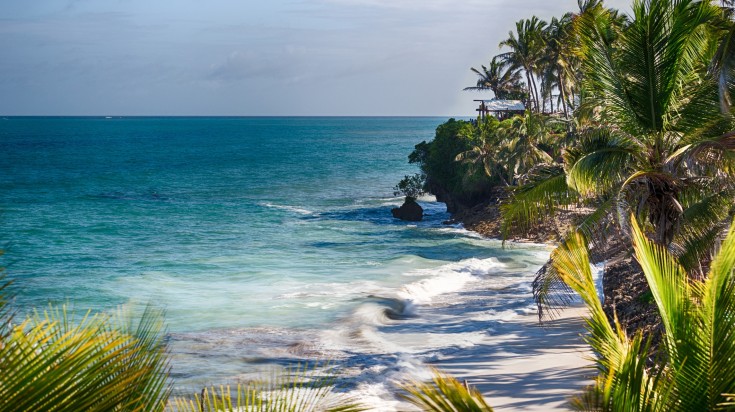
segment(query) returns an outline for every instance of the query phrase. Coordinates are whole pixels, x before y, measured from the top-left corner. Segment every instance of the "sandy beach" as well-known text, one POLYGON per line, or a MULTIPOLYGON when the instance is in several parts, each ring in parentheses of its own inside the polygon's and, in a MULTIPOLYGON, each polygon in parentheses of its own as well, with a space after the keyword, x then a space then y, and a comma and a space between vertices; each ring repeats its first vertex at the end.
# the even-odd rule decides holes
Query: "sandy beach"
POLYGON ((596 372, 593 368, 589 346, 583 342, 585 307, 572 307, 561 312, 557 318, 540 325, 535 315, 529 315, 511 320, 499 327, 483 341, 470 348, 465 349, 432 365, 479 389, 496 411, 569 411, 567 400, 585 386, 591 384, 596 372))

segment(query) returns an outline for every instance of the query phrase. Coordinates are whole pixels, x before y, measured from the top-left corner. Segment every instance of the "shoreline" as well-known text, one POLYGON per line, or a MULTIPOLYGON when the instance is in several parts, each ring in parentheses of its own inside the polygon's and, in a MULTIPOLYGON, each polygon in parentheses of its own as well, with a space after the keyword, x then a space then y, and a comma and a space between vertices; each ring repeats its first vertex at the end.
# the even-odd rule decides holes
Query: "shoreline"
MULTIPOLYGON (((584 317, 588 312, 584 304, 576 303, 559 310, 553 318, 540 323, 537 313, 523 315, 508 321, 481 342, 470 348, 463 349, 455 355, 429 364, 479 390, 494 410, 501 411, 570 411, 569 398, 581 393, 583 388, 594 383, 595 372, 592 351, 582 337, 586 333, 584 317)), ((465 229, 486 239, 502 240, 498 205, 492 203, 478 206, 452 215, 452 222, 461 223, 465 229)), ((540 245, 553 246, 560 237, 560 231, 583 211, 572 211, 563 214, 547 224, 538 226, 525 237, 514 236, 508 240, 511 244, 540 245)))
POLYGON ((569 411, 568 401, 573 396, 581 393, 583 388, 591 384, 596 373, 591 359, 593 355, 589 347, 583 340, 585 307, 573 306, 561 311, 556 318, 541 325, 533 313, 508 322, 498 329, 499 334, 493 334, 471 348, 462 349, 458 354, 430 364, 479 390, 495 411, 569 411))

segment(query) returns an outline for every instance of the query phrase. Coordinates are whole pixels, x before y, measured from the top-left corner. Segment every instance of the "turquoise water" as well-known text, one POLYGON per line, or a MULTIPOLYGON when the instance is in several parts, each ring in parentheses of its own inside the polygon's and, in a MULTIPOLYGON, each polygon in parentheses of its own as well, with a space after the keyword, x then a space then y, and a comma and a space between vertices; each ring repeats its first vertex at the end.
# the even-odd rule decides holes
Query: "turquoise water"
MULTIPOLYGON (((174 375, 187 384, 220 379, 236 379, 254 363, 318 356, 340 359, 345 352, 363 354, 350 359, 356 367, 377 362, 373 352, 401 351, 383 338, 366 343, 366 326, 378 334, 383 327, 431 328, 431 320, 421 316, 421 308, 442 307, 457 302, 467 290, 495 288, 501 291, 488 313, 500 319, 529 309, 528 279, 548 253, 541 247, 502 249, 498 242, 481 239, 457 227, 442 224, 448 217, 442 204, 423 198, 427 219, 415 225, 393 219, 389 210, 402 202, 391 189, 403 175, 417 172, 406 160, 415 143, 433 138, 434 130, 445 118, 11 118, 0 121, 0 219, 4 261, 18 304, 24 310, 72 301, 75 309, 111 310, 119 305, 150 302, 165 308, 175 354, 174 375)), ((431 350, 453 346, 446 341, 431 350)), ((404 340, 397 347, 411 346, 404 340)))

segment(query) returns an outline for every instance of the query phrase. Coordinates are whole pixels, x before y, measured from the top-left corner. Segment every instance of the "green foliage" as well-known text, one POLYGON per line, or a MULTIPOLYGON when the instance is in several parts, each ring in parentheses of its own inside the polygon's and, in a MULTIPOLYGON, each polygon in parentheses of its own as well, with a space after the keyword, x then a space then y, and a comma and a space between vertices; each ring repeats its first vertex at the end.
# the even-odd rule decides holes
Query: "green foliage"
POLYGON ((508 62, 502 60, 496 55, 491 61, 489 66, 481 66, 481 70, 471 68, 470 70, 479 77, 475 86, 463 88, 466 91, 470 90, 477 91, 491 90, 497 99, 518 100, 527 101, 527 97, 521 77, 520 73, 509 66, 508 62))
POLYGON ((48 309, 43 315, 33 316, 16 325, 8 326, 0 338, 0 411, 26 411, 33 410, 56 411, 151 411, 162 410, 170 392, 168 360, 161 313, 148 308, 136 324, 125 321, 124 317, 111 317, 103 315, 86 316, 76 323, 63 309, 48 309))
POLYGON ((403 385, 403 389, 408 393, 402 396, 402 397, 418 407, 423 411, 440 412, 492 412, 493 410, 486 402, 480 393, 474 388, 470 389, 452 377, 435 370, 433 379, 431 383, 419 382, 414 382, 403 385))
POLYGON ((229 387, 211 388, 205 388, 201 395, 195 395, 193 399, 174 397, 170 404, 170 410, 178 412, 238 412, 242 411, 263 412, 355 412, 368 410, 346 396, 331 392, 335 381, 333 376, 319 375, 315 369, 309 369, 305 367, 296 369, 284 374, 275 374, 266 380, 239 385, 234 390, 229 387))
POLYGON ((401 195, 405 196, 407 200, 414 200, 426 193, 425 184, 426 186, 426 175, 419 173, 412 175, 406 175, 394 188, 394 195, 401 195))
MULTIPOLYGON (((561 22, 553 22, 545 30, 548 41, 557 35, 550 30, 565 32, 538 60, 530 51, 530 22, 517 24, 518 33, 504 43, 513 49, 508 58, 526 57, 525 70, 534 73, 533 65, 549 59, 551 49, 564 49, 564 41, 575 41, 573 59, 565 49, 546 63, 552 68, 558 63, 557 72, 578 80, 581 105, 575 113, 577 121, 564 141, 547 146, 542 142, 534 145, 552 155, 557 173, 542 175, 528 173, 511 192, 512 196, 503 206, 504 228, 526 229, 558 208, 576 204, 593 205, 596 209, 579 227, 589 239, 603 242, 607 230, 599 230, 613 221, 626 233, 630 231, 629 215, 634 215, 654 241, 669 248, 687 270, 695 270, 703 275, 727 216, 732 213, 735 190, 735 127, 731 113, 721 113, 721 107, 729 106, 730 87, 721 88, 732 79, 732 21, 728 12, 707 1, 677 0, 673 1, 634 1, 630 19, 596 1, 580 2, 580 13, 573 18, 572 31, 562 30, 561 22), (578 67, 577 75, 561 70, 564 62, 578 67), (718 101, 718 84, 710 69, 718 71, 722 101, 718 101), (561 182, 561 168, 565 177, 566 188, 561 182), (561 142, 562 156, 556 156, 561 142)), ((545 290, 534 290, 539 301, 554 301, 545 294, 554 283, 554 270, 540 275, 553 277, 535 282, 545 290)), ((559 81, 556 88, 565 90, 559 81)))
POLYGON ((446 192, 459 202, 469 206, 479 203, 492 187, 493 183, 482 170, 475 170, 468 165, 459 163, 454 161, 457 155, 468 150, 472 147, 474 136, 473 123, 451 119, 437 127, 434 140, 417 144, 414 151, 409 155, 409 162, 418 163, 423 173, 427 176, 426 187, 430 193, 436 194, 441 191, 446 192))
POLYGON ((517 115, 499 122, 495 117, 488 117, 462 129, 460 133, 471 143, 471 148, 458 154, 454 160, 471 166, 468 172, 473 173, 477 169, 477 165, 482 165, 484 172, 492 182, 499 182, 506 186, 516 185, 527 177, 528 173, 539 164, 553 162, 552 156, 544 149, 551 148, 550 117, 546 115, 536 114, 528 111, 522 116, 517 115))
POLYGON ((503 237, 508 238, 511 232, 528 230, 532 224, 537 222, 543 217, 552 216, 555 210, 559 205, 570 204, 575 198, 568 187, 563 169, 558 165, 540 164, 533 169, 526 175, 526 183, 513 188, 511 200, 501 206, 503 237))
POLYGON ((661 357, 655 369, 647 370, 646 363, 648 344, 639 332, 632 338, 627 337, 616 320, 614 329, 608 321, 599 299, 591 276, 588 253, 582 235, 576 234, 554 252, 554 266, 565 282, 580 295, 590 310, 591 315, 587 322, 590 333, 587 340, 598 355, 597 364, 599 375, 594 386, 574 401, 579 410, 604 411, 709 411, 728 406, 726 395, 735 391, 735 321, 735 221, 731 227, 705 279, 693 279, 665 248, 648 239, 636 221, 632 218, 632 234, 636 256, 643 270, 664 325, 663 348, 665 355, 661 357))

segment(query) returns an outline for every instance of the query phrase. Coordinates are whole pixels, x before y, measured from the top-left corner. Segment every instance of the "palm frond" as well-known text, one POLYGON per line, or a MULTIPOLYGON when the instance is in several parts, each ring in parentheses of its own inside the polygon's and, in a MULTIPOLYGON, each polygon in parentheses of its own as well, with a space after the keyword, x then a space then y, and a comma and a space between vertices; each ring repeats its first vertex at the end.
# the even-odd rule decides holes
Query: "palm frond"
MULTIPOLYGON (((724 400, 722 394, 735 392, 735 332, 735 265, 735 222, 733 222, 723 243, 718 254, 712 262, 709 274, 703 286, 701 306, 703 321, 698 331, 703 337, 697 342, 709 344, 700 346, 698 352, 708 361, 707 366, 700 371, 706 384, 707 400, 706 404, 708 408, 713 409, 724 400)), ((683 397, 693 394, 680 391, 683 397)), ((693 374, 688 374, 685 378, 690 378, 693 374)))
MULTIPOLYGON (((677 166, 684 162, 689 169, 701 175, 710 176, 715 176, 719 173, 723 173, 727 174, 730 181, 733 174, 735 174, 735 132, 726 132, 713 136, 711 134, 712 130, 710 129, 705 133, 693 134, 682 140, 683 145, 668 157, 667 163, 677 166)), ((728 123, 717 125, 719 128, 731 128, 733 124, 728 123)))
POLYGON ((651 411, 660 410, 663 404, 661 386, 663 381, 660 375, 648 375, 646 365, 646 354, 649 343, 639 333, 630 341, 615 318, 615 330, 608 320, 601 303, 592 277, 588 252, 583 236, 577 232, 552 253, 552 263, 566 284, 581 296, 591 314, 587 321, 587 327, 591 334, 585 339, 599 355, 596 361, 600 374, 597 379, 597 389, 588 392, 586 396, 579 398, 574 402, 578 407, 590 410, 613 411, 651 411))
POLYGON ((407 394, 400 395, 405 399, 418 407, 423 411, 440 412, 492 412, 493 410, 486 402, 480 393, 475 389, 467 387, 454 378, 435 370, 433 379, 431 383, 419 382, 413 382, 402 385, 407 394))
POLYGON ((153 312, 147 312, 135 336, 115 327, 115 322, 103 315, 87 316, 77 323, 68 317, 65 310, 51 309, 12 327, 0 346, 0 368, 3 372, 0 382, 0 410, 17 411, 35 410, 56 411, 78 410, 103 411, 161 410, 170 390, 170 385, 167 381, 168 365, 163 335, 153 312))
POLYGON ((709 194, 702 198, 697 198, 693 201, 685 197, 686 202, 682 202, 686 208, 682 216, 681 229, 677 234, 672 244, 672 248, 680 263, 689 274, 695 271, 703 275, 702 268, 702 263, 707 262, 713 254, 716 242, 726 227, 726 219, 733 208, 732 200, 735 196, 735 192, 731 190, 727 190, 709 194))
POLYGON ((699 86, 709 58, 711 39, 707 25, 719 17, 719 10, 708 2, 680 0, 675 2, 661 1, 636 1, 633 5, 633 19, 623 28, 613 48, 604 33, 610 25, 611 13, 598 8, 582 15, 579 24, 579 30, 582 47, 584 80, 591 101, 603 108, 601 115, 612 120, 628 133, 634 135, 652 134, 671 129, 678 122, 679 113, 688 102, 689 92, 699 86))
POLYGON ((730 22, 730 27, 720 40, 717 50, 714 57, 711 69, 718 81, 718 87, 721 111, 727 115, 730 111, 731 103, 730 88, 732 81, 732 74, 735 67, 735 25, 730 22))
POLYGON ((525 231, 535 222, 539 220, 541 216, 552 217, 555 209, 560 206, 571 204, 576 200, 576 196, 567 185, 563 168, 558 165, 541 165, 531 170, 525 178, 526 183, 513 189, 511 197, 501 205, 502 229, 504 238, 508 238, 512 231, 525 231))
POLYGON ((227 386, 205 388, 201 394, 197 394, 191 399, 174 397, 169 404, 169 409, 178 412, 238 412, 242 411, 263 412, 356 412, 368 410, 347 395, 334 392, 335 376, 317 373, 316 365, 311 366, 305 365, 281 374, 274 373, 269 379, 241 384, 234 388, 227 386))
POLYGON ((711 267, 710 273, 704 282, 690 280, 684 270, 664 248, 647 239, 633 219, 633 236, 636 253, 650 287, 665 326, 664 338, 669 359, 669 369, 676 372, 672 378, 675 389, 676 400, 672 404, 683 410, 713 410, 724 401, 722 394, 732 392, 735 387, 735 366, 732 361, 735 356, 735 337, 732 332, 735 327, 735 242, 735 223, 731 229, 711 267))
POLYGON ((557 316, 562 309, 569 306, 574 300, 572 289, 565 283, 554 266, 551 259, 537 272, 532 284, 532 288, 534 299, 536 303, 539 321, 551 319, 557 316))
POLYGON ((635 164, 641 150, 640 146, 630 139, 613 133, 608 130, 603 129, 592 133, 586 134, 577 149, 568 150, 564 157, 568 166, 567 179, 568 185, 584 195, 597 194, 603 194, 620 185, 629 172, 631 165, 635 164))

